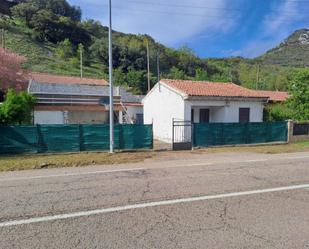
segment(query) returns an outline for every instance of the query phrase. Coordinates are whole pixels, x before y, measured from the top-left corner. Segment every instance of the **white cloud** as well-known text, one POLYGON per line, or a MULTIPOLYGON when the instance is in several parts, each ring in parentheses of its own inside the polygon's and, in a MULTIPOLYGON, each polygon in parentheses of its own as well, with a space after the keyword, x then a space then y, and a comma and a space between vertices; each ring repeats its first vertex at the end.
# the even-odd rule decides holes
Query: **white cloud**
POLYGON ((302 10, 304 2, 298 2, 294 0, 286 0, 280 4, 274 4, 269 14, 265 16, 262 22, 262 28, 259 37, 255 38, 255 40, 249 42, 243 49, 236 51, 229 52, 231 56, 240 56, 252 58, 260 55, 264 53, 268 50, 275 47, 294 31, 295 28, 300 28, 302 23, 306 16, 303 10, 302 10))
MULTIPOLYGON (((113 0, 113 29, 127 33, 142 34, 149 34, 159 41, 171 46, 176 44, 188 42, 190 38, 203 32, 210 34, 219 32, 222 33, 229 31, 235 25, 237 18, 232 19, 228 17, 235 17, 235 14, 228 12, 224 9, 229 0, 195 0, 191 1, 181 0, 158 0, 139 0, 133 1, 113 0), (194 7, 184 7, 186 6, 196 6, 194 7)), ((88 8, 89 13, 91 9, 92 18, 99 19, 105 24, 107 23, 107 1, 97 0, 70 0, 71 4, 82 5, 83 9, 88 8)))

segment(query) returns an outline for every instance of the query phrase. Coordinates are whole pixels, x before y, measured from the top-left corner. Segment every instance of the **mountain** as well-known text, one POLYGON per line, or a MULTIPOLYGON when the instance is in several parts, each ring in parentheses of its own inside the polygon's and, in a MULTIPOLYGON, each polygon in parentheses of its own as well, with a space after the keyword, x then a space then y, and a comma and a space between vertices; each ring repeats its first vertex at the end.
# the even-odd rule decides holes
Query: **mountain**
MULTIPOLYGON (((208 59, 199 58, 189 47, 183 47, 179 49, 173 49, 156 42, 151 36, 143 35, 125 34, 114 30, 113 34, 114 42, 113 46, 114 80, 115 84, 130 87, 136 94, 144 94, 147 90, 147 43, 149 44, 150 54, 151 83, 155 84, 157 80, 157 61, 159 57, 161 78, 168 78, 215 81, 220 82, 233 82, 248 88, 268 90, 286 90, 289 75, 301 67, 309 64, 309 57, 302 49, 309 47, 309 30, 301 30, 296 32, 279 46, 256 59, 232 58, 208 59)), ((65 0, 14 0, 14 7, 10 9, 10 17, 1 17, 2 8, 0 4, 0 30, 5 29, 5 44, 6 48, 16 53, 23 55, 28 59, 25 68, 32 71, 76 76, 80 76, 79 59, 81 45, 83 45, 83 73, 84 77, 108 78, 108 29, 99 22, 94 20, 82 20, 80 7, 72 6, 65 0)), ((11 1, 4 1, 11 4, 11 1)))
POLYGON ((262 56, 258 58, 262 63, 267 64, 287 66, 301 67, 305 67, 309 66, 309 29, 301 29, 296 31, 285 40, 281 44, 275 48, 267 52, 262 56))

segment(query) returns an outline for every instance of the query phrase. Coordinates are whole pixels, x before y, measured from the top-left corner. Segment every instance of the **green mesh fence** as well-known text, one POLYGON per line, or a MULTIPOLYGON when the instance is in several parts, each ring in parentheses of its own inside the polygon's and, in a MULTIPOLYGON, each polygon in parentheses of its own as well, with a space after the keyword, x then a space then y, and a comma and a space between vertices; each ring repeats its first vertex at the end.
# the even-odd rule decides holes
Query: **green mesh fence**
POLYGON ((0 125, 0 154, 8 154, 31 153, 37 153, 38 151, 38 136, 37 129, 36 127, 28 126, 13 126, 1 127, 0 125))
POLYGON ((275 122, 273 123, 246 123, 242 124, 238 123, 221 123, 199 124, 194 124, 194 133, 193 140, 194 146, 198 146, 203 147, 225 145, 248 144, 253 144, 275 142, 282 142, 287 141, 287 122, 275 122))
POLYGON ((120 130, 120 137, 122 138, 119 145, 121 150, 122 149, 127 149, 146 148, 153 148, 153 143, 152 124, 151 126, 143 125, 122 125, 120 130))
MULTIPOLYGON (((0 154, 36 153, 55 152, 67 152, 90 151, 105 151, 109 149, 109 125, 38 125, 36 126, 14 126, 0 127, 0 154)), ((152 125, 116 125, 114 131, 115 149, 122 150, 151 149, 153 148, 153 142, 152 125)))

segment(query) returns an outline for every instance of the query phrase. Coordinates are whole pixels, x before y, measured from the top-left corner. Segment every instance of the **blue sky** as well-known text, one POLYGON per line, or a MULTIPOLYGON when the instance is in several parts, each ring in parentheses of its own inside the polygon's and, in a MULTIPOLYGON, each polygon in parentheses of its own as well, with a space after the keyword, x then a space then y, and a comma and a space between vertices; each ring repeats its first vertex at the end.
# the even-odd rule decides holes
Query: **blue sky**
MULTIPOLYGON (((223 57, 232 56, 255 57, 276 46, 290 34, 297 29, 309 27, 309 1, 303 0, 182 0, 113 0, 113 29, 127 33, 142 34, 148 34, 165 45, 176 48, 186 45, 193 49, 199 57, 223 57)), ((84 18, 99 20, 105 25, 107 24, 107 0, 68 0, 71 4, 81 6, 84 18)))

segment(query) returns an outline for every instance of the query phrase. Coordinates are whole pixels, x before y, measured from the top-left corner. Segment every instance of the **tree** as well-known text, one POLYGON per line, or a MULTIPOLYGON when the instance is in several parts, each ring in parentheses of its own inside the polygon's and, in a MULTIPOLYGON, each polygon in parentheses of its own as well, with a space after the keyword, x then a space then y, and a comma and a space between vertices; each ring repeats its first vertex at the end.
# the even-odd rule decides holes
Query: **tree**
POLYGON ((207 71, 204 70, 200 68, 197 68, 196 71, 194 80, 201 81, 205 81, 209 80, 209 77, 207 71))
POLYGON ((292 77, 289 82, 289 92, 291 96, 288 100, 288 105, 294 112, 294 119, 301 121, 304 120, 309 120, 309 69, 305 69, 301 70, 292 77))
POLYGON ((59 43, 58 44, 57 49, 56 47, 56 52, 57 56, 63 59, 67 59, 72 57, 73 55, 73 48, 72 44, 69 39, 65 39, 65 40, 59 43))
POLYGON ((170 71, 168 76, 170 77, 168 78, 175 79, 179 79, 181 80, 186 79, 186 75, 185 72, 175 67, 172 67, 170 71))
POLYGON ((24 73, 22 69, 22 64, 26 61, 25 57, 12 53, 5 49, 0 48, 0 90, 6 91, 9 87, 12 87, 16 88, 21 87, 19 86, 26 81, 24 73))
POLYGON ((275 104, 269 104, 265 107, 264 112, 264 121, 269 122, 281 121, 285 121, 293 118, 293 111, 289 108, 288 108, 286 104, 282 103, 279 103, 275 104))
POLYGON ((14 17, 24 22, 26 26, 32 29, 34 37, 41 41, 47 40, 53 43, 58 43, 68 38, 76 47, 79 43, 83 43, 86 47, 90 45, 91 39, 90 34, 82 27, 81 20, 81 11, 79 7, 70 6, 66 0, 28 0, 27 2, 18 4, 11 9, 14 17))
POLYGON ((36 102, 36 99, 31 95, 25 92, 16 93, 13 89, 9 89, 6 95, 6 98, 2 105, 0 105, 0 124, 8 125, 9 124, 30 124, 32 121, 32 114, 33 108, 36 102))

